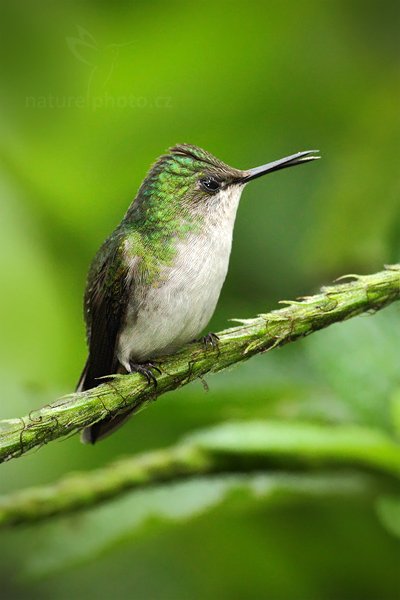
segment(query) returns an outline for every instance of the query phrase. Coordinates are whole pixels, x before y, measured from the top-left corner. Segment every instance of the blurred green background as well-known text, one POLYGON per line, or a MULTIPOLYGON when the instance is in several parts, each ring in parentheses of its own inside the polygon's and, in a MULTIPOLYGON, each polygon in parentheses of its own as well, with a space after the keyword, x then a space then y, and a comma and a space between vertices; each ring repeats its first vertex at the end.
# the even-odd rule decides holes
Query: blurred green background
MULTIPOLYGON (((81 305, 87 267, 98 246, 120 220, 152 161, 168 147, 180 141, 200 145, 235 167, 249 168, 303 149, 320 148, 323 158, 319 163, 262 178, 244 191, 236 226, 229 274, 210 329, 227 327, 229 317, 249 317, 276 307, 279 299, 308 294, 346 272, 374 272, 400 257, 400 182, 398 164, 400 132, 400 3, 393 1, 322 0, 212 3, 45 0, 33 3, 3 0, 0 7, 1 112, 0 117, 0 274, 2 418, 17 417, 73 389, 86 356, 81 305)), ((194 481, 188 486, 128 495, 91 512, 1 534, 0 565, 2 596, 9 598, 102 598, 246 600, 264 598, 305 600, 398 598, 400 586, 400 544, 391 518, 382 519, 368 493, 353 496, 312 493, 297 499, 283 496, 272 505, 247 495, 197 507, 214 484, 194 481), (166 518, 162 511, 178 505, 177 515, 166 518)), ((233 371, 209 378, 207 395, 199 382, 161 399, 97 447, 83 447, 76 436, 1 466, 0 493, 55 480, 69 471, 95 468, 118 456, 173 444, 188 432, 227 420, 272 419, 286 422, 289 431, 293 422, 356 423, 396 436, 399 426, 399 308, 395 305, 378 315, 355 319, 245 364, 233 371)))

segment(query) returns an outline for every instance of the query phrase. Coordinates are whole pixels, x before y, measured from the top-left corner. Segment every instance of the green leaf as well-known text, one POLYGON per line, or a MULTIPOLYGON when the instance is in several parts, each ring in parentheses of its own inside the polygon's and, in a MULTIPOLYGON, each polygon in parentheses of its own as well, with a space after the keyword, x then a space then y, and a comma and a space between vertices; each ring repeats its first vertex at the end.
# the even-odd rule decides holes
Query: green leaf
POLYGON ((355 464, 388 472, 398 477, 400 473, 400 446, 378 429, 368 429, 364 427, 347 425, 328 426, 309 423, 293 422, 295 423, 250 421, 239 423, 226 423, 192 435, 186 438, 187 443, 192 443, 201 448, 222 454, 267 457, 278 459, 285 458, 293 463, 317 465, 322 463, 347 464, 355 464))
POLYGON ((397 435, 400 436, 400 388, 395 388, 393 392, 390 397, 390 408, 391 420, 393 428, 397 435))
POLYGON ((26 554, 26 572, 31 576, 43 576, 94 558, 120 541, 144 534, 167 525, 176 526, 228 504, 242 510, 251 502, 261 502, 266 506, 284 502, 299 502, 311 497, 354 496, 369 490, 370 480, 360 475, 327 474, 306 476, 280 473, 271 475, 258 474, 250 476, 227 475, 222 477, 198 479, 172 485, 164 485, 148 490, 130 493, 112 503, 102 506, 78 516, 73 516, 36 528, 34 548, 26 554))
POLYGON ((400 323, 398 307, 393 306, 372 317, 362 316, 334 326, 307 339, 305 348, 317 372, 330 390, 348 413, 348 419, 373 426, 378 426, 384 429, 391 429, 390 396, 398 386, 399 352, 398 334, 400 323))
POLYGON ((400 496, 388 495, 380 498, 376 504, 377 513, 384 527, 393 535, 400 538, 400 496))

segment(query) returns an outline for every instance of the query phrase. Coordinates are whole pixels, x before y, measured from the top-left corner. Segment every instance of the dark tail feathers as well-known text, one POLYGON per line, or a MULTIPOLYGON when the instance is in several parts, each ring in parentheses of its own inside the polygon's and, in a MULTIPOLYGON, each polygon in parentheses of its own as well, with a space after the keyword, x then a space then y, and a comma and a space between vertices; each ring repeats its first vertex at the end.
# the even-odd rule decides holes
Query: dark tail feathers
MULTIPOLYGON (((107 419, 104 419, 84 429, 81 434, 81 441, 85 444, 94 444, 98 441, 102 440, 124 424, 131 415, 132 411, 129 411, 107 419)), ((90 364, 90 355, 87 360, 77 385, 76 390, 78 392, 84 391, 97 386, 104 382, 105 380, 94 376, 90 364)), ((120 368, 116 368, 114 372, 122 372, 120 368)))

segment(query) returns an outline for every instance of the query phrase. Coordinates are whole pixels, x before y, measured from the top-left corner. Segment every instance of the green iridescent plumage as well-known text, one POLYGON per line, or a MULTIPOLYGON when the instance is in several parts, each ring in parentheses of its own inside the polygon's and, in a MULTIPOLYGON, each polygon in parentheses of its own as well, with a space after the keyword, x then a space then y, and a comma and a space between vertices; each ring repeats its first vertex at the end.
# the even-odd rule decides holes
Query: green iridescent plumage
POLYGON ((182 144, 174 147, 157 161, 141 185, 135 200, 122 221, 120 228, 122 235, 120 243, 131 261, 135 256, 139 258, 138 268, 148 284, 157 283, 157 276, 160 271, 160 266, 171 264, 174 257, 177 242, 185 238, 188 234, 200 231, 204 218, 203 211, 195 204, 204 201, 204 192, 196 188, 196 181, 218 171, 218 177, 222 172, 232 177, 241 174, 239 170, 233 169, 204 150, 187 144, 182 144))

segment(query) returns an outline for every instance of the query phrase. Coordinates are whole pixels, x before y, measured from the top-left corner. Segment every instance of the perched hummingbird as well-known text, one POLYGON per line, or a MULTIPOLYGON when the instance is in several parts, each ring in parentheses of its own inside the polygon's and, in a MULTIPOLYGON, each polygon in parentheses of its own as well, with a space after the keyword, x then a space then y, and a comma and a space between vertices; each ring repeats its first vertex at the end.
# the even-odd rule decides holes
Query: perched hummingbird
MULTIPOLYGON (((154 371, 160 370, 153 361, 180 348, 186 343, 197 338, 213 315, 228 268, 235 217, 243 188, 250 181, 268 173, 314 160, 316 151, 304 151, 256 168, 241 170, 230 167, 206 151, 192 145, 182 144, 173 147, 153 165, 124 217, 113 233, 101 246, 90 267, 84 301, 89 354, 76 390, 81 391, 97 386, 104 381, 103 377, 111 374, 138 372, 143 374, 149 382, 156 382, 154 371)), ((82 442, 94 443, 113 431, 128 418, 129 412, 94 424, 83 431, 82 442)), ((208 340, 214 343, 217 338, 210 333, 208 340)))

